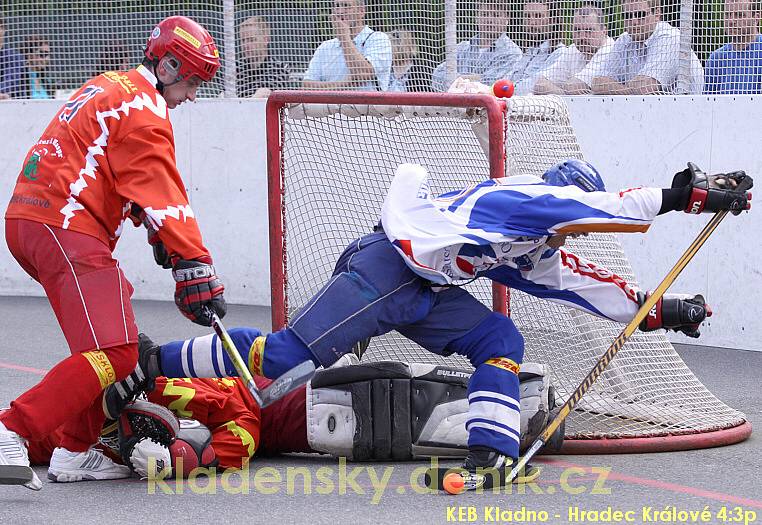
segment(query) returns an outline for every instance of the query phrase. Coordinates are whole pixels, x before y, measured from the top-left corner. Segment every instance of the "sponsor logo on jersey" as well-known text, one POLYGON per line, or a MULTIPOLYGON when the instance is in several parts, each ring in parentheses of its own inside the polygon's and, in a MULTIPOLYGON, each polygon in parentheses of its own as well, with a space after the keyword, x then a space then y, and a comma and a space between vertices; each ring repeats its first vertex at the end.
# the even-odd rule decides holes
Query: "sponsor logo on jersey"
POLYGON ((17 194, 13 194, 13 195, 10 201, 13 204, 18 204, 35 206, 43 208, 49 208, 50 204, 49 200, 17 194))
POLYGON ((601 282, 610 282, 620 287, 629 299, 637 303, 637 294, 634 288, 622 278, 604 267, 599 267, 591 262, 581 259, 572 253, 560 249, 562 264, 575 273, 589 277, 601 282))
POLYGON ((60 121, 69 123, 83 106, 96 95, 104 91, 102 87, 91 85, 84 88, 80 94, 66 102, 58 117, 60 121))
POLYGON ((104 72, 102 76, 110 82, 120 85, 125 92, 129 94, 137 91, 136 87, 129 78, 126 74, 121 74, 115 71, 104 72))
POLYGON ((36 181, 37 179, 36 175, 38 170, 38 165, 41 157, 37 152, 33 152, 32 154, 24 165, 22 173, 24 177, 25 177, 31 181, 36 181))

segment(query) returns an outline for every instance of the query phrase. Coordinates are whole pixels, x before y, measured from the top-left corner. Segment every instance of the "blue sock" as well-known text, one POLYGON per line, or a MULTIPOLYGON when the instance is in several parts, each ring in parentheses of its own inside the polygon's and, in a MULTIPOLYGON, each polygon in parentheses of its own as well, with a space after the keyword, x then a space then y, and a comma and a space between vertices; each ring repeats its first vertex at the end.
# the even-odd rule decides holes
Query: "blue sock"
POLYGON ((468 386, 469 409, 466 427, 469 431, 468 446, 486 446, 513 458, 517 458, 519 453, 520 428, 519 395, 519 383, 517 374, 492 364, 484 363, 476 367, 468 386))
MULTIPOLYGON (((233 328, 228 332, 243 360, 249 367, 252 374, 276 378, 291 368, 305 361, 317 362, 313 355, 291 330, 287 329, 268 335, 265 341, 256 339, 263 335, 259 330, 252 328, 233 328)), ((166 377, 233 377, 238 375, 216 334, 211 334, 182 341, 175 341, 163 345, 160 354, 162 371, 166 377)))

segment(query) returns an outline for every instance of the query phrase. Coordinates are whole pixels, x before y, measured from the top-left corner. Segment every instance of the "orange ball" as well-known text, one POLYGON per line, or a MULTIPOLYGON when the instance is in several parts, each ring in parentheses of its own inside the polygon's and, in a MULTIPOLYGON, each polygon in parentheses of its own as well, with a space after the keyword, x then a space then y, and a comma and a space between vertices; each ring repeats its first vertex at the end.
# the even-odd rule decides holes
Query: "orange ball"
POLYGON ((443 489, 448 493, 454 495, 462 493, 464 490, 464 479, 460 474, 455 472, 451 472, 444 477, 443 482, 443 489))
POLYGON ((511 80, 505 79, 500 79, 493 84, 493 92, 496 97, 501 98, 510 98, 514 93, 514 84, 511 80))

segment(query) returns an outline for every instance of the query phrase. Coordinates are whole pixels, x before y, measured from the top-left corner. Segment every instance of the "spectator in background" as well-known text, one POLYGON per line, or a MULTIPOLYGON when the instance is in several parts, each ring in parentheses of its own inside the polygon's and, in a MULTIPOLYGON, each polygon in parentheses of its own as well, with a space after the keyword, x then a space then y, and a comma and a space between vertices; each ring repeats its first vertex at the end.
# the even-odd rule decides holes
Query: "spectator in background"
MULTIPOLYGON (((506 34, 507 27, 510 22, 510 0, 478 0, 476 21, 477 33, 472 38, 459 43, 456 50, 457 62, 457 76, 490 85, 499 79, 507 76, 522 57, 521 49, 506 34)), ((434 91, 444 91, 448 90, 446 63, 443 62, 437 66, 432 75, 432 87, 434 91)))
POLYGON ((38 35, 32 35, 27 37, 24 43, 23 49, 26 65, 23 80, 23 98, 40 99, 46 99, 53 98, 55 88, 48 74, 48 69, 50 62, 51 49, 49 41, 43 37, 38 35))
POLYGON ((555 62, 540 72, 534 87, 534 94, 542 94, 577 95, 591 93, 589 72, 595 68, 597 63, 603 60, 611 50, 614 40, 608 36, 602 10, 597 6, 590 4, 583 4, 575 10, 573 19, 572 30, 573 45, 563 49, 555 62))
POLYGON ((3 15, 0 11, 0 100, 11 98, 19 98, 23 96, 23 77, 25 65, 24 60, 21 54, 13 48, 9 46, 5 40, 6 26, 5 20, 3 15))
POLYGON ((113 40, 108 42, 104 45, 96 63, 96 68, 91 76, 96 76, 108 71, 126 71, 132 68, 133 66, 129 51, 127 47, 123 42, 113 40))
POLYGON ((257 15, 246 19, 239 25, 240 53, 237 65, 237 92, 239 97, 249 97, 266 98, 272 90, 287 89, 289 85, 290 71, 288 65, 273 58, 269 52, 269 46, 271 39, 271 29, 265 17, 257 15))
POLYGON ((406 29, 395 29, 389 33, 390 40, 392 47, 392 66, 388 91, 397 92, 414 92, 429 91, 431 83, 431 68, 426 68, 419 59, 419 50, 413 32, 406 29))
MULTIPOLYGON (((626 32, 617 39, 611 51, 592 73, 591 85, 593 93, 605 95, 641 95, 663 93, 675 93, 678 86, 678 77, 680 70, 680 31, 666 22, 662 21, 659 0, 622 0, 622 15, 626 32)), ((691 50, 690 61, 690 75, 688 93, 701 93, 703 85, 703 69, 696 55, 691 50)))
POLYGON ((736 93, 757 94, 762 93, 762 37, 759 32, 762 7, 760 0, 725 0, 725 32, 731 42, 712 52, 706 64, 704 93, 736 93))
POLYGON ((310 62, 303 81, 303 87, 309 89, 353 89, 369 91, 386 91, 389 85, 392 57, 391 43, 385 33, 372 30, 365 22, 366 7, 364 0, 334 0, 331 18, 335 38, 324 42, 317 48, 310 62))
POLYGON ((508 76, 515 84, 515 92, 518 96, 532 93, 540 72, 548 70, 554 62, 560 58, 565 46, 556 42, 552 20, 550 0, 529 0, 523 6, 523 56, 508 76))

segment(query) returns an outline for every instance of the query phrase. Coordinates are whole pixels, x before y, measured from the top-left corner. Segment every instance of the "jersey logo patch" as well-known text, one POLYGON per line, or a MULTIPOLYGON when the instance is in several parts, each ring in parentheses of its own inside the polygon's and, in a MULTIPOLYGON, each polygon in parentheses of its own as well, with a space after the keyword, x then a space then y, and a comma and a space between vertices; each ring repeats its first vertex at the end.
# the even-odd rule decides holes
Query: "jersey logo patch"
POLYGON ((92 85, 87 87, 78 95, 65 103, 64 107, 58 117, 60 121, 69 123, 74 118, 81 107, 83 106, 96 95, 104 91, 102 87, 92 85))

